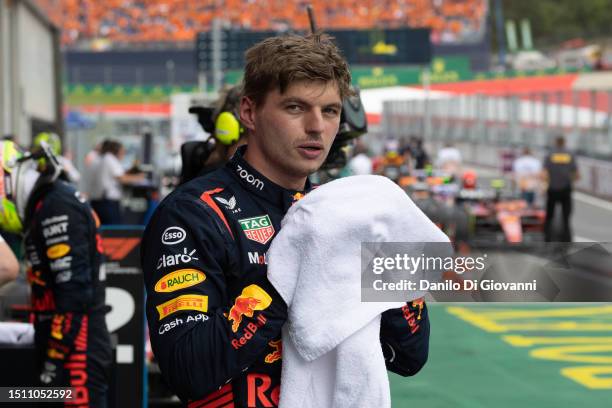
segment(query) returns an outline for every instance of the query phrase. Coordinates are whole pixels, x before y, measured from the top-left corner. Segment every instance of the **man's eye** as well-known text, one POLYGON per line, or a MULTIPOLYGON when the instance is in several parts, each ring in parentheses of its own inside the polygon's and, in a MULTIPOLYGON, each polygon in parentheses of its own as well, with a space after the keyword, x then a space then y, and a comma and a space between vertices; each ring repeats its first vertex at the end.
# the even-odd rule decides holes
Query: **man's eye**
POLYGON ((336 108, 328 108, 324 110, 324 113, 328 115, 329 116, 336 116, 340 114, 340 111, 336 108))
POLYGON ((297 105, 289 105, 285 108, 290 112, 296 113, 301 111, 302 110, 301 106, 297 105))

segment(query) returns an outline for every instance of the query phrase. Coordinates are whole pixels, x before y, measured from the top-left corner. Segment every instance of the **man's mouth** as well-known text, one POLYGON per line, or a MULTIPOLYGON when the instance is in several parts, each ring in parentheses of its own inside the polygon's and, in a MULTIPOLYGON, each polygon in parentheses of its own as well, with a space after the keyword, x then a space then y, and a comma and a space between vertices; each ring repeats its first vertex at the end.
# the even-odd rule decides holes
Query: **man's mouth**
POLYGON ((298 147, 301 148, 312 150, 323 150, 323 144, 318 142, 307 142, 299 145, 298 147))
POLYGON ((298 145, 298 150, 300 154, 304 157, 308 159, 316 159, 321 155, 324 150, 323 144, 316 142, 309 142, 298 145))

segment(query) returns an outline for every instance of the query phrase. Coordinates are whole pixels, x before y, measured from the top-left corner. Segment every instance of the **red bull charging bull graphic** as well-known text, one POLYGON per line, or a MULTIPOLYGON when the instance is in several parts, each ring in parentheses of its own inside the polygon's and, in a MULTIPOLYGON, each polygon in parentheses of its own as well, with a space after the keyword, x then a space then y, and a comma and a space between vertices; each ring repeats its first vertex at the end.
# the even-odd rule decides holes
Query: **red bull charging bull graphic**
POLYGON ((260 311, 268 308, 272 300, 270 296, 260 287, 254 284, 248 286, 243 289, 241 294, 237 297, 232 307, 229 312, 228 320, 232 322, 232 331, 237 332, 242 320, 242 316, 253 317, 254 311, 258 310, 260 311))

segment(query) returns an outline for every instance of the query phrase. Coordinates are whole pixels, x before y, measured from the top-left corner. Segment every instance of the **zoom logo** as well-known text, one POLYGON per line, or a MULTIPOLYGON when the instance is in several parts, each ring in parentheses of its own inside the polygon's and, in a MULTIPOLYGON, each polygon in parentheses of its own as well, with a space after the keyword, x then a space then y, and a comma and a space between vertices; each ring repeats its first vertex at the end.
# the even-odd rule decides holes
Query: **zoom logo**
POLYGON ((256 178, 245 169, 244 169, 239 165, 237 165, 237 174, 243 179, 247 181, 247 182, 260 190, 263 190, 264 186, 263 182, 257 178, 256 178))
POLYGON ((161 242, 166 245, 174 245, 179 243, 185 240, 186 236, 185 230, 179 227, 174 226, 170 227, 163 231, 161 242))

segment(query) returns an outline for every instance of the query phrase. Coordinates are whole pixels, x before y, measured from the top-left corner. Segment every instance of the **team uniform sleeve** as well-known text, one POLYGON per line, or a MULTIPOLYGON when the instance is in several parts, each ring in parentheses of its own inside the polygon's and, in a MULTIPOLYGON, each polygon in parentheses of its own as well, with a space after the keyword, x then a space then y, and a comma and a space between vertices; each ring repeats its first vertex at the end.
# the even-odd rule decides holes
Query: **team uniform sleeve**
POLYGON ((172 390, 183 400, 194 400, 204 397, 239 375, 266 351, 268 342, 278 336, 287 315, 286 305, 264 275, 251 277, 237 288, 240 295, 233 299, 229 297, 227 276, 236 266, 233 238, 215 213, 204 203, 184 200, 160 206, 146 229, 141 254, 147 292, 147 315, 153 352, 157 358, 164 377, 172 390))
POLYGON ((86 314, 93 303, 93 273, 99 273, 92 269, 92 262, 94 246, 92 242, 95 233, 90 229, 95 228, 85 209, 69 204, 61 207, 61 211, 55 211, 48 205, 41 210, 39 242, 42 242, 42 252, 52 276, 55 311, 52 320, 45 360, 42 368, 41 381, 45 384, 54 385, 63 383, 62 369, 68 355, 74 350, 75 341, 87 318, 86 314))
POLYGON ((401 308, 388 310, 382 314, 381 323, 380 338, 387 369, 402 376, 411 376, 416 374, 425 364, 428 359, 430 327, 426 305, 421 299, 413 302, 409 302, 401 308))

